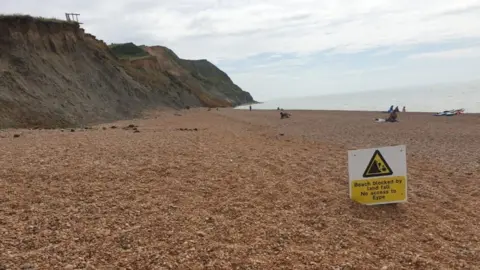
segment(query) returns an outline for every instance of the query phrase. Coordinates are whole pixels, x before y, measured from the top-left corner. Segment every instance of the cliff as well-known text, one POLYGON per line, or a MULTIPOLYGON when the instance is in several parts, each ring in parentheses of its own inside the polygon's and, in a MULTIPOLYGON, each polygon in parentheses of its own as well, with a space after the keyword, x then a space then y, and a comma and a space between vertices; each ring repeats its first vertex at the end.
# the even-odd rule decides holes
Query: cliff
POLYGON ((118 58, 126 60, 126 65, 135 69, 142 74, 139 74, 129 70, 130 74, 138 79, 138 80, 148 84, 145 80, 152 82, 153 80, 170 82, 169 88, 179 96, 181 100, 188 100, 188 104, 196 106, 221 107, 235 106, 253 101, 252 97, 249 93, 244 91, 231 80, 228 75, 206 60, 187 60, 179 58, 175 53, 166 47, 158 46, 137 46, 132 43, 116 44, 111 46, 112 51, 116 54, 118 58), (184 97, 185 91, 190 94, 193 94, 194 98, 190 96, 184 97))
POLYGON ((19 15, 0 16, 0 128, 9 127, 56 127, 75 126, 127 118, 137 116, 146 109, 161 107, 206 106, 231 106, 250 101, 251 96, 239 88, 218 68, 204 64, 195 67, 196 61, 182 60, 165 48, 161 47, 138 47, 131 43, 109 46, 94 36, 86 33, 77 23, 19 15))

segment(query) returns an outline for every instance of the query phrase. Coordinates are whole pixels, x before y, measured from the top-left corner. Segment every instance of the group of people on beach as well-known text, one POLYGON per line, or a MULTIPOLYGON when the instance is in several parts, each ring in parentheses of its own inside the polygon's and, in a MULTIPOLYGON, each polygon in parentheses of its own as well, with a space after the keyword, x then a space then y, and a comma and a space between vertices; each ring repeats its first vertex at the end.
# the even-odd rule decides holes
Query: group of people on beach
MULTIPOLYGON (((396 114, 400 112, 398 105, 394 109, 394 105, 391 105, 388 111, 387 112, 389 113, 389 117, 386 119, 384 120, 387 122, 397 122, 398 120, 398 114, 396 114)), ((402 112, 406 112, 406 107, 404 106, 403 105, 402 112)))
POLYGON ((291 114, 287 112, 285 112, 284 113, 283 108, 277 107, 277 110, 280 110, 280 117, 281 115, 280 119, 289 118, 290 118, 291 114))
MULTIPOLYGON (((399 112, 400 112, 399 108, 397 105, 394 109, 394 105, 391 105, 388 111, 388 113, 390 113, 394 111, 398 113, 399 112)), ((406 112, 406 107, 404 106, 403 105, 402 112, 406 112)))
MULTIPOLYGON (((398 114, 400 111, 399 107, 398 106, 394 107, 392 104, 387 112, 388 114, 389 112, 389 117, 385 119, 381 119, 377 118, 374 120, 381 122, 397 122, 398 120, 398 114)), ((279 107, 277 107, 277 110, 280 111, 280 117, 281 119, 288 118, 292 115, 288 113, 283 111, 283 109, 279 107)), ((406 112, 406 107, 404 106, 403 105, 402 112, 406 112)), ((249 109, 251 111, 252 111, 252 107, 250 104, 249 109)))
MULTIPOLYGON (((280 107, 276 107, 278 108, 276 109, 280 111, 280 119, 289 118, 290 118, 291 114, 287 112, 284 112, 283 109, 280 108, 280 107)), ((251 111, 252 111, 252 107, 250 104, 249 109, 251 111)))

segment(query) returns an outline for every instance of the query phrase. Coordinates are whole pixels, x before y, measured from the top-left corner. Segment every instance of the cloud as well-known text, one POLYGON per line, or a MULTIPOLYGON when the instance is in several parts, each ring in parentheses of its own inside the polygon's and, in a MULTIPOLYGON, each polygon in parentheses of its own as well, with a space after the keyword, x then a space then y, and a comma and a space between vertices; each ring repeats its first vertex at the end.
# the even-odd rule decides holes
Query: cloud
POLYGON ((249 67, 250 69, 257 70, 263 69, 264 70, 268 70, 273 73, 277 73, 279 72, 286 71, 299 68, 305 66, 309 61, 309 59, 303 58, 294 58, 286 59, 272 58, 276 61, 264 62, 255 64, 249 67))
POLYGON ((344 72, 344 75, 362 75, 368 73, 382 71, 390 70, 396 68, 396 66, 391 65, 389 66, 381 66, 373 68, 360 69, 356 69, 348 70, 344 72))
POLYGON ((450 59, 467 58, 480 57, 480 46, 475 46, 477 47, 471 47, 458 49, 454 49, 441 51, 423 53, 413 54, 408 56, 407 58, 412 60, 435 59, 450 59))
MULTIPOLYGON (((244 5, 232 11, 229 7, 220 7, 205 11, 198 15, 209 26, 196 33, 184 31, 182 36, 172 42, 180 51, 193 54, 198 53, 183 47, 184 41, 199 42, 198 50, 208 53, 209 47, 222 50, 214 52, 230 59, 238 59, 264 52, 279 53, 297 53, 310 54, 326 50, 332 50, 339 53, 351 53, 384 46, 396 47, 463 38, 480 37, 476 25, 480 24, 480 17, 473 14, 463 14, 440 16, 441 12, 458 10, 459 5, 451 1, 430 1, 415 3, 401 3, 390 1, 370 1, 366 3, 353 1, 339 1, 335 4, 324 1, 298 1, 253 2, 248 2, 244 5)), ((469 2, 463 2, 462 7, 469 2)))
POLYGON ((440 12, 434 15, 435 16, 440 16, 455 15, 459 15, 469 13, 478 14, 478 13, 480 10, 480 5, 474 5, 476 4, 470 5, 468 4, 463 6, 460 2, 460 4, 458 8, 450 9, 440 12))

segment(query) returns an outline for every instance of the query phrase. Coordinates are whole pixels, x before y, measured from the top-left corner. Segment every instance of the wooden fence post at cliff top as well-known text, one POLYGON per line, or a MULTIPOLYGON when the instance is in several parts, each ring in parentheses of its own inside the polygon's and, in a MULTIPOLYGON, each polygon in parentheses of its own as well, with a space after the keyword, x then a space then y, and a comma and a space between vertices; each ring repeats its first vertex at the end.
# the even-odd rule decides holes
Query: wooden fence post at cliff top
POLYGON ((75 13, 65 13, 66 19, 69 22, 76 22, 80 24, 82 24, 82 23, 78 21, 78 16, 81 14, 75 13))

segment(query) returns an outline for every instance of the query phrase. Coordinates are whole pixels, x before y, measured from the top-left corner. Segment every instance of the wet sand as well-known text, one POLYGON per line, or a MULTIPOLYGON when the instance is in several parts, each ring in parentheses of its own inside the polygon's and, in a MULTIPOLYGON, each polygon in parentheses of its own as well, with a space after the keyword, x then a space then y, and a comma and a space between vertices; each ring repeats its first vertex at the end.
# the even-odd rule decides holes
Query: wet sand
POLYGON ((292 111, 292 118, 280 120, 278 111, 211 110, 196 109, 175 114, 171 112, 152 113, 147 118, 97 126, 93 129, 75 132, 55 130, 6 130, 0 134, 0 268, 13 269, 235 269, 477 269, 480 261, 480 187, 480 115, 464 115, 452 117, 435 117, 428 114, 400 113, 400 123, 374 123, 373 118, 387 116, 381 113, 358 112, 292 111), (396 205, 364 206, 352 202, 348 196, 347 150, 399 144, 407 144, 408 168, 408 202, 396 205), (130 124, 138 125, 139 133, 121 128, 130 124))

